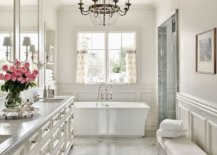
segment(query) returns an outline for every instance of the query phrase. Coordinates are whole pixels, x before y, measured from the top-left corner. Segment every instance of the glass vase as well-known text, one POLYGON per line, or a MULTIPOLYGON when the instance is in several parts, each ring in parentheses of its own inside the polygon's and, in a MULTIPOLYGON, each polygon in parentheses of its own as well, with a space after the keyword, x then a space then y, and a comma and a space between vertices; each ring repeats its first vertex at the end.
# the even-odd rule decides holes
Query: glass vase
POLYGON ((20 92, 9 92, 7 95, 5 103, 5 107, 8 109, 14 109, 19 108, 22 103, 22 99, 21 94, 20 92))

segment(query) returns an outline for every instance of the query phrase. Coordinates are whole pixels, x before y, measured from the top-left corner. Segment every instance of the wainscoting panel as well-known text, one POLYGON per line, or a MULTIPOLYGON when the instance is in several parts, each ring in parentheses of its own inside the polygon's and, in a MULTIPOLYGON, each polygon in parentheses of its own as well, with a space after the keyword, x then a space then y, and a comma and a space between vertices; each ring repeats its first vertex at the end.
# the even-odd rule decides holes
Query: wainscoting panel
POLYGON ((217 124, 214 123, 210 121, 208 123, 208 137, 210 137, 208 140, 208 151, 209 151, 211 155, 217 155, 217 124))
POLYGON ((183 124, 184 128, 186 131, 186 136, 189 137, 190 137, 190 132, 188 130, 190 127, 190 122, 189 117, 190 113, 188 109, 182 106, 179 106, 178 109, 178 116, 179 114, 178 118, 182 120, 183 120, 183 124))
POLYGON ((206 148, 206 119, 197 114, 193 112, 191 112, 190 122, 191 124, 191 139, 202 148, 206 148))
MULTIPOLYGON (((139 85, 113 85, 112 92, 112 101, 133 102, 144 102, 150 106, 150 109, 146 124, 146 134, 150 134, 155 133, 156 129, 156 122, 157 122, 156 118, 157 118, 155 94, 155 86, 154 84, 146 85, 141 85, 137 84, 139 85)), ((91 102, 92 101, 96 102, 98 94, 99 85, 78 85, 74 84, 70 83, 72 84, 57 84, 58 91, 58 95, 74 95, 75 97, 75 101, 87 101, 91 102)))
POLYGON ((217 107, 217 103, 211 103, 207 101, 184 94, 179 94, 178 92, 177 97, 177 119, 180 119, 184 121, 184 125, 188 132, 187 136, 193 140, 199 146, 210 155, 217 155, 217 107))

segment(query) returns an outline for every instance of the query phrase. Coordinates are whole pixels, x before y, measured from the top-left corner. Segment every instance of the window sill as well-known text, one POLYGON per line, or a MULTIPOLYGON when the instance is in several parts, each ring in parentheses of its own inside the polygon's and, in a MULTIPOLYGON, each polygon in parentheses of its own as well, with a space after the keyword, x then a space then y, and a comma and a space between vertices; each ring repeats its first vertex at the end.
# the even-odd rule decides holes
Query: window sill
POLYGON ((84 83, 86 84, 75 83, 75 85, 80 86, 99 86, 103 84, 107 85, 110 84, 116 86, 134 86, 139 84, 137 83, 131 83, 133 84, 125 83, 84 83))

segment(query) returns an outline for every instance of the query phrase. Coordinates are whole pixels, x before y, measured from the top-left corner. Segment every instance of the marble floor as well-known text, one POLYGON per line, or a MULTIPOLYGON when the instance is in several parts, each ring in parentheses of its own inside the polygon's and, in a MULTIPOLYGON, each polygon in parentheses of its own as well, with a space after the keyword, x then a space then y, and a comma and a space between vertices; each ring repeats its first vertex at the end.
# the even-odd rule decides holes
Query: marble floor
POLYGON ((157 155, 157 149, 155 137, 147 137, 143 138, 75 138, 74 146, 70 152, 69 155, 157 155))

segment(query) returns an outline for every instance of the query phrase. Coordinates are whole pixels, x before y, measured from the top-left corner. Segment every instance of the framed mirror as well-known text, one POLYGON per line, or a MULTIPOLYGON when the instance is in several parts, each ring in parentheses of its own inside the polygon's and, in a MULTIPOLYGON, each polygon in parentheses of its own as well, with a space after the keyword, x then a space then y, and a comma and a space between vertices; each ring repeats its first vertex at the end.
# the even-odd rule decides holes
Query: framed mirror
MULTIPOLYGON (((1 0, 0 3, 0 41, 0 66, 2 66, 4 64, 10 63, 8 61, 9 61, 13 61, 14 49, 14 11, 14 0, 1 0), (8 60, 7 62, 7 58, 8 60)), ((0 68, 0 73, 2 70, 2 68, 0 68)))
POLYGON ((39 0, 20 0, 20 25, 19 23, 20 29, 20 44, 19 49, 20 47, 19 54, 19 60, 24 61, 28 61, 30 64, 30 68, 33 69, 37 69, 38 58, 39 48, 39 0))

